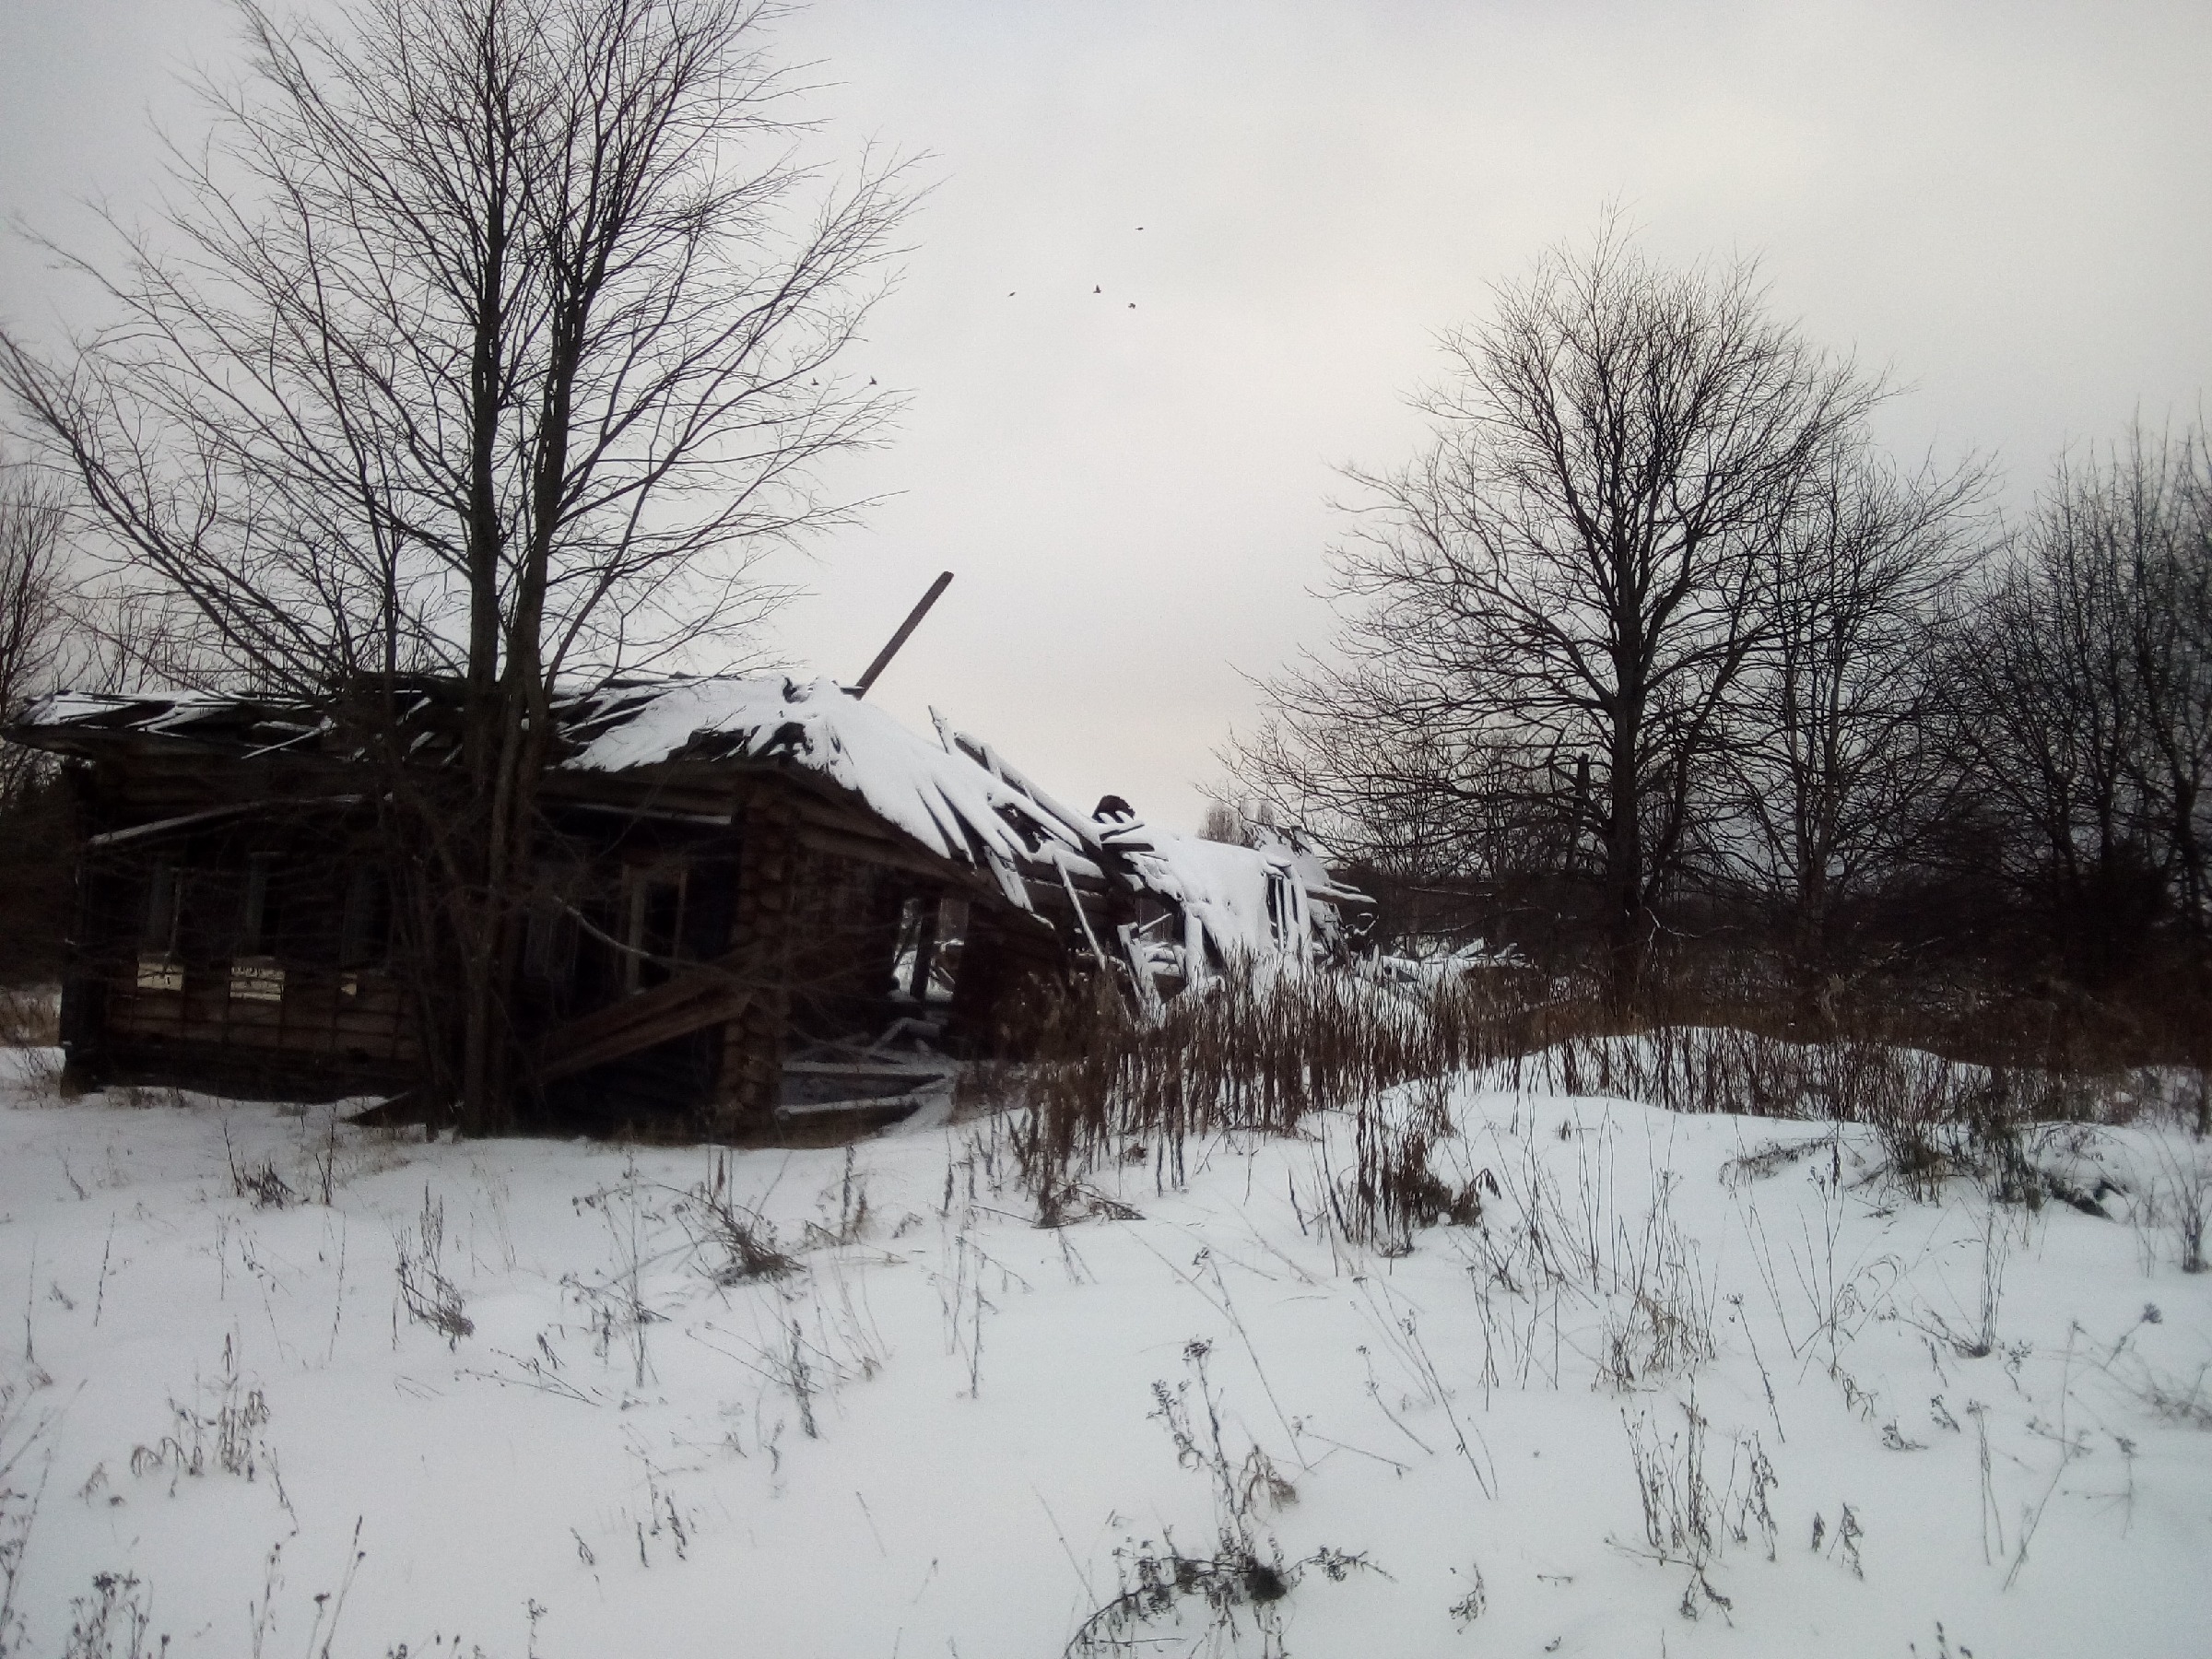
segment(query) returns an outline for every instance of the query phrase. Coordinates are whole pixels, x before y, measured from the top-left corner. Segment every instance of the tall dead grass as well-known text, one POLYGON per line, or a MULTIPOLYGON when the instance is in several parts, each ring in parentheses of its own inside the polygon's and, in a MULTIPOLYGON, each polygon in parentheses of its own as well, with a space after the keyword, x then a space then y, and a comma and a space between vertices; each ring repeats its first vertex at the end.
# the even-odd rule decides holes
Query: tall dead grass
POLYGON ((1241 970, 1175 999, 1155 1018, 1132 1011, 1104 981, 1043 999, 1029 1012, 1026 1062, 980 1067, 964 1082, 964 1109, 1016 1108, 1011 1149, 1049 1220, 1082 1172, 1106 1162, 1152 1161, 1162 1187, 1182 1184, 1190 1144, 1230 1130, 1294 1135, 1314 1113, 1352 1108, 1394 1086, 1507 1063, 1545 1040, 1549 1020, 1567 1008, 1536 982, 1513 975, 1419 992, 1381 987, 1348 975, 1287 976, 1241 970))
MULTIPOLYGON (((962 1082, 963 1111, 995 1112, 1007 1148, 1047 1224, 1083 1213, 1081 1180, 1101 1165, 1150 1163, 1160 1189, 1182 1185, 1192 1147, 1227 1132, 1298 1135, 1317 1112, 1355 1112, 1393 1088, 1470 1072, 1502 1088, 1621 1097, 1671 1111, 1865 1124, 1877 1129, 1897 1176, 1918 1191, 1966 1171, 1994 1180, 1998 1196, 2030 1198, 2018 1141, 2022 1126, 2051 1120, 2100 1121, 2190 1086, 2141 1072, 2115 1077, 2048 1065, 1993 1065, 1900 1044, 1886 1020, 1819 1041, 1728 1019, 1721 1007, 1670 1006, 1667 1018, 1622 1022, 1596 994, 1528 971, 1494 971, 1432 986, 1381 985, 1347 973, 1297 976, 1246 971, 1228 973, 1149 1018, 1133 1009, 1103 981, 1041 997, 1027 1012, 1024 1062, 978 1066, 962 1082)), ((1451 1206, 1428 1189, 1411 1148, 1362 1134, 1365 1203, 1394 1235, 1407 1217, 1451 1206)), ((1418 1118, 1424 1146, 1450 1132, 1441 1107, 1418 1118)))

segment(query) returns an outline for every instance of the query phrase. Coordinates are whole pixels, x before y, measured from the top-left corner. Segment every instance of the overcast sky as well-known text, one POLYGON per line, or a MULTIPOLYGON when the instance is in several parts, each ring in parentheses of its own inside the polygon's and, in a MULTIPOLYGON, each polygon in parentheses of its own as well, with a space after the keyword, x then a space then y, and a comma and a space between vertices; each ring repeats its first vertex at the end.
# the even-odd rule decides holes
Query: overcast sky
MULTIPOLYGON (((783 654, 853 677, 941 568, 958 580, 873 695, 924 731, 932 702, 1072 801, 1115 791, 1159 821, 1194 827, 1218 746, 1260 706, 1247 681, 1330 630, 1317 600, 1341 464, 1389 465, 1421 438, 1404 394, 1437 368, 1434 331, 1486 315, 1489 287, 1622 203, 1658 255, 1756 254, 1776 313, 1911 387, 1884 412, 1882 437, 1903 453, 1994 452, 2021 502, 2063 445, 2109 439, 2138 411, 2153 424, 2197 418, 2212 355, 2212 5, 1349 4, 998 0, 823 0, 780 31, 824 83, 810 103, 850 155, 864 139, 929 155, 936 189, 911 223, 912 257, 853 366, 913 394, 897 442, 841 476, 846 489, 890 498, 796 573, 815 590, 781 625, 783 654)), ((0 0, 0 211, 81 239, 72 197, 144 200, 156 155, 148 117, 187 131, 195 117, 171 83, 180 65, 228 60, 232 29, 215 0, 0 0)), ((46 327, 57 298, 36 255, 14 240, 0 251, 0 317, 46 327)))

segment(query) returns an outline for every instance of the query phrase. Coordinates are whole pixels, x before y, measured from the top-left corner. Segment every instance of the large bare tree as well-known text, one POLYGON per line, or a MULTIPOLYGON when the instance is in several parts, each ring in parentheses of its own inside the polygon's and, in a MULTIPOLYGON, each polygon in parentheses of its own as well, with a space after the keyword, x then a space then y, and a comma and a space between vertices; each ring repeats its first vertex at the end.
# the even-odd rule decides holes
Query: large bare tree
POLYGON ((1941 663, 1961 586, 1981 550, 1982 524, 1975 512, 1986 477, 1979 465, 1908 475, 1856 446, 1831 455, 1810 482, 1769 568, 1760 599, 1761 634, 1737 690, 1717 798, 1702 840, 1715 867, 1746 877, 1785 918, 1790 954, 1802 975, 1816 976, 1833 967, 1837 910, 1912 862, 1920 832, 1943 817, 1958 782, 1955 749, 1946 736, 1950 699, 1941 663))
POLYGON ((2063 462, 1991 573, 1953 662, 1961 734, 1974 760, 1973 782, 2006 832, 1993 848, 2049 927, 2068 968, 2092 983, 2122 974, 2139 954, 2157 912, 2171 900, 2185 931, 2201 939, 2206 922, 2206 782, 2212 776, 2212 494, 2201 432, 2171 441, 2136 431, 2111 452, 2063 462))
POLYGON ((124 228, 121 262, 75 261, 104 291, 111 315, 58 360, 0 335, 0 376, 50 455, 67 464, 147 603, 188 606, 233 684, 318 701, 343 698, 357 726, 385 736, 406 842, 431 853, 420 918, 441 1030, 440 1087, 472 1132, 511 1122, 513 1073, 500 998, 519 947, 518 905, 561 680, 677 655, 744 632, 777 595, 759 579, 762 554, 837 512, 817 490, 813 464, 877 436, 886 405, 834 368, 879 284, 904 203, 898 170, 869 164, 838 188, 795 160, 805 135, 765 41, 773 7, 749 0, 358 0, 320 21, 279 22, 253 0, 239 0, 251 66, 241 85, 208 88, 217 118, 206 147, 173 150, 170 207, 150 231, 124 228), (398 765, 407 677, 426 672, 461 686, 459 787, 432 786, 398 765))
POLYGON ((1637 991, 1660 893, 1681 867, 1692 795, 1722 739, 1731 695, 1762 634, 1761 589, 1826 459, 1853 436, 1880 389, 1768 314, 1755 269, 1745 264, 1666 269, 1610 227, 1585 249, 1548 253, 1527 280, 1500 288, 1491 320, 1442 336, 1451 376, 1418 400, 1436 426, 1431 444, 1402 469, 1350 473, 1369 497, 1337 557, 1335 595, 1345 620, 1335 655, 1273 683, 1276 725, 1241 751, 1247 785, 1325 803, 1370 826, 1450 819, 1475 840, 1547 844, 1568 865, 1585 860, 1597 891, 1612 990, 1623 1001, 1637 991))

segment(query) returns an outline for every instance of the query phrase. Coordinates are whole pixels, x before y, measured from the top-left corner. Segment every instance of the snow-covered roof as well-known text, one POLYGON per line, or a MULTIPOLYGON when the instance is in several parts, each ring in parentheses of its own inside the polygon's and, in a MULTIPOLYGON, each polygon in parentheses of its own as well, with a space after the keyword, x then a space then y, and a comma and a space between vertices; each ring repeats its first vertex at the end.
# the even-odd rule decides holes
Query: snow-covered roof
POLYGON ((138 730, 173 731, 211 714, 234 713, 242 709, 258 709, 264 706, 238 697, 208 692, 174 691, 153 696, 130 696, 65 689, 39 700, 25 715, 22 724, 34 726, 109 725, 121 721, 138 730))
POLYGON ((561 764, 567 770, 612 771, 690 759, 776 763, 810 772, 858 798, 874 815, 944 858, 961 865, 991 865, 1011 898, 1019 899, 1018 866, 1041 864, 1080 876, 1099 877, 1097 828, 1043 795, 983 747, 940 725, 938 742, 926 740, 827 678, 803 681, 780 677, 704 677, 613 688, 564 706, 564 729, 577 747, 561 764))
POLYGON ((173 691, 152 695, 126 695, 60 690, 34 701, 12 726, 10 735, 24 738, 43 731, 129 732, 192 741, 250 752, 295 744, 325 729, 327 722, 316 712, 293 704, 206 691, 173 691))
POLYGON ((1365 904, 1366 896, 1335 882, 1320 858, 1279 838, 1255 848, 1146 829, 1142 824, 1127 824, 1107 830, 1107 844, 1121 852, 1146 888, 1197 919, 1219 953, 1249 957, 1305 948, 1316 931, 1315 905, 1365 904))
MULTIPOLYGON (((1065 885, 1077 878, 1145 891, 1194 917, 1219 955, 1307 954, 1329 909, 1363 897, 1334 884, 1321 860, 1284 841, 1252 849, 1155 830, 1131 818, 1099 819, 1063 806, 985 744, 938 720, 933 742, 827 678, 806 680, 779 676, 681 677, 615 684, 559 701, 563 771, 615 773, 688 762, 765 766, 807 773, 854 799, 872 816, 951 865, 990 874, 1011 904, 1032 909, 1025 877, 1065 885)), ((253 754, 328 745, 337 723, 312 709, 201 692, 128 697, 62 691, 35 704, 17 725, 23 735, 127 731, 253 754)), ((441 699, 426 688, 411 713, 424 717, 441 699)))

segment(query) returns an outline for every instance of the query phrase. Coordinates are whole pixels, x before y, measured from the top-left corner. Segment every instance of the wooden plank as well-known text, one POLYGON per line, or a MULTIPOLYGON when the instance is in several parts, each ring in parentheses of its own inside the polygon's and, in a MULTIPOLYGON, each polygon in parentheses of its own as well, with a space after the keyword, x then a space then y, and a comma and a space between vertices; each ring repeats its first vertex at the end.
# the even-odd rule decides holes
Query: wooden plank
POLYGON ((940 882, 950 882, 994 892, 995 887, 984 889, 976 876, 965 867, 926 853, 912 851, 887 840, 866 837, 815 824, 804 824, 797 830, 797 840, 807 849, 832 856, 898 869, 940 882))
POLYGON ((688 777, 655 769, 632 769, 615 773, 556 771, 546 774, 540 797, 549 804, 597 806, 622 808, 640 806, 652 810, 709 818, 726 824, 735 808, 735 781, 725 773, 688 777))
POLYGON ((794 818, 801 824, 844 830, 871 839, 894 840, 902 845, 914 845, 902 830, 897 830, 847 792, 831 785, 834 794, 822 794, 810 788, 794 787, 784 796, 794 818))
POLYGON ((112 1017, 138 1018, 152 1023, 182 1025, 185 1021, 185 1010, 180 998, 157 994, 117 994, 111 993, 109 1006, 112 1017))
POLYGON ((135 1009, 110 1009, 110 1028, 120 1034, 140 1034, 153 1036, 181 1036, 187 1029, 181 1018, 166 1018, 135 1009))
POLYGON ((735 977, 735 956, 680 974, 658 986, 586 1015, 556 1031, 545 1046, 536 1072, 540 1082, 554 1081, 734 1018, 746 1007, 752 991, 735 977))
POLYGON ((404 1023, 396 1010, 341 1010, 330 1023, 330 1029, 338 1035, 347 1037, 388 1038, 398 1030, 404 1023))

